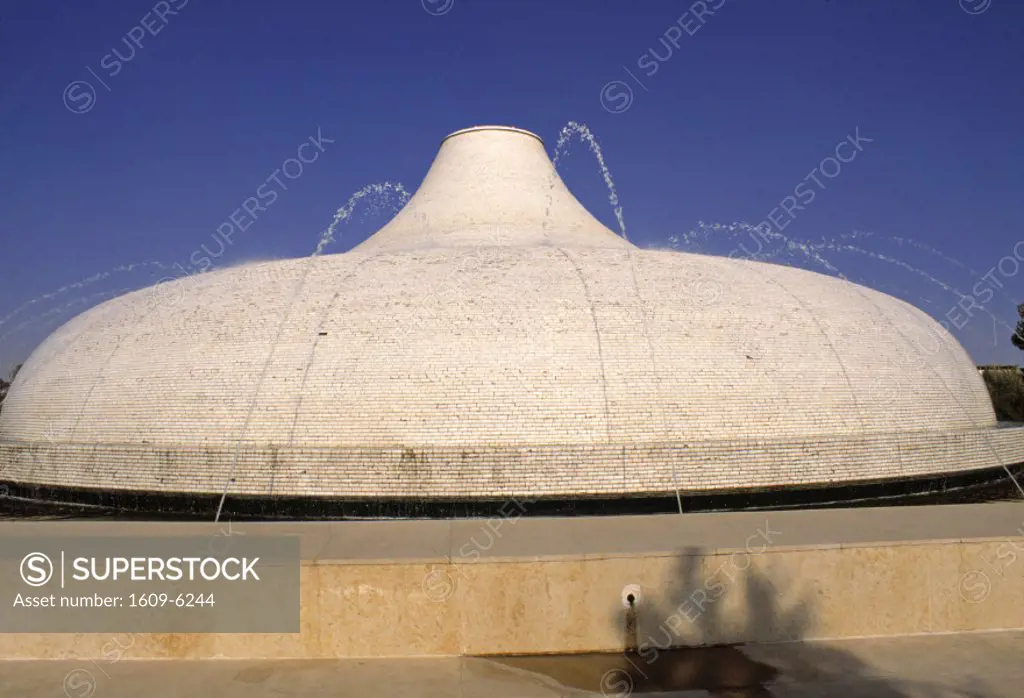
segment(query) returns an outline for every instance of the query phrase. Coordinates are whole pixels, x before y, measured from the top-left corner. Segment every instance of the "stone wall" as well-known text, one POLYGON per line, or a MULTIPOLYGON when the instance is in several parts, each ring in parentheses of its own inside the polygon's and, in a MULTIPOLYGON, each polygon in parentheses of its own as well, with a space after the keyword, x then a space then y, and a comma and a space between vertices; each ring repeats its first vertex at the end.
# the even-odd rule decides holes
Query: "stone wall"
MULTIPOLYGON (((552 653, 623 650, 626 640, 623 598, 628 588, 639 597, 637 639, 642 651, 655 652, 654 646, 763 642, 1024 628, 1024 520, 1007 504, 970 507, 909 507, 904 509, 637 517, 612 522, 589 519, 462 522, 456 530, 441 522, 389 522, 294 525, 258 524, 238 528, 247 535, 302 534, 305 561, 301 570, 301 633, 284 635, 160 634, 119 635, 120 643, 132 642, 126 659, 400 657, 507 653, 552 653), (872 543, 872 529, 884 537, 872 543)), ((112 634, 0 634, 0 658, 101 658, 112 634)), ((119 528, 126 535, 185 535, 183 525, 145 524, 119 528)), ((55 535, 55 524, 0 524, 0 535, 55 535)), ((75 523, 80 536, 117 527, 75 523)))

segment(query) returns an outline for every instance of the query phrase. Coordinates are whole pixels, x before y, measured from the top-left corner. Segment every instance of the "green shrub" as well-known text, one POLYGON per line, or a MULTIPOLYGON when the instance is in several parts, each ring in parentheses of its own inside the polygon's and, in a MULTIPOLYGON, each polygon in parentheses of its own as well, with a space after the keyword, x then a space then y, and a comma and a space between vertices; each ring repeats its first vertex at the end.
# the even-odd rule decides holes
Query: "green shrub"
POLYGON ((1018 366, 999 366, 997 367, 981 367, 982 374, 994 406, 997 418, 1002 421, 1019 421, 1024 422, 1024 376, 1018 366))

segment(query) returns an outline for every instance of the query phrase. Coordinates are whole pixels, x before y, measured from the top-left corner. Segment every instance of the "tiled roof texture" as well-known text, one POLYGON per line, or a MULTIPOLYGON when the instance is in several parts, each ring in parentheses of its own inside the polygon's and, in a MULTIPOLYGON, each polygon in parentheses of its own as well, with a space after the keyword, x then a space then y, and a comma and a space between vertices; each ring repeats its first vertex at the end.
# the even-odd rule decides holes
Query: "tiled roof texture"
POLYGON ((1020 429, 998 429, 986 388, 969 356, 950 334, 922 311, 887 295, 842 280, 794 268, 718 257, 639 249, 599 224, 565 189, 536 137, 518 130, 482 127, 449 137, 419 191, 391 223, 350 253, 243 265, 137 291, 95 307, 54 332, 25 363, 0 415, 0 479, 88 487, 217 492, 233 477, 232 493, 349 496, 463 496, 621 494, 848 481, 947 472, 1024 461, 1024 438, 1020 429))

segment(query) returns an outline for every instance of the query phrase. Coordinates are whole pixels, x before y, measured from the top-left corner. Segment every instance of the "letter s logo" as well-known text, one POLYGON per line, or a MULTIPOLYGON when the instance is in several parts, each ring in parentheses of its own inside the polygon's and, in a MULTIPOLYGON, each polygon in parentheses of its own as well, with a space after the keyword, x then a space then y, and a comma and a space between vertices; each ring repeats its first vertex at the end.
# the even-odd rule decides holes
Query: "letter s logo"
POLYGON ((25 556, 21 562, 20 571, 23 581, 27 584, 34 587, 39 587, 44 585, 51 580, 53 572, 53 566, 52 562, 48 556, 42 553, 34 552, 25 556))

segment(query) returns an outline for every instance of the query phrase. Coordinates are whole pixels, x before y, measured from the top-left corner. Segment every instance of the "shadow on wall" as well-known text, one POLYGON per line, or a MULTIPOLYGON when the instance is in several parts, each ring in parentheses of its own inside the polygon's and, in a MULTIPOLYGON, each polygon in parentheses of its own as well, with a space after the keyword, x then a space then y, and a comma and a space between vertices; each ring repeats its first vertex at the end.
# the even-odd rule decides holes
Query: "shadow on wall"
MULTIPOLYGON (((543 677, 543 682, 600 694, 607 698, 625 698, 702 691, 719 698, 942 698, 989 698, 981 680, 955 690, 919 681, 906 681, 880 677, 861 659, 831 643, 804 641, 815 625, 814 592, 800 589, 814 582, 802 579, 784 589, 776 588, 780 576, 756 569, 771 569, 770 561, 725 574, 703 572, 702 566, 717 556, 705 557, 705 550, 694 548, 681 551, 674 580, 656 599, 641 598, 632 611, 620 608, 615 617, 623 639, 624 652, 491 658, 509 668, 543 677)), ((870 611, 851 608, 852 613, 870 611)))

